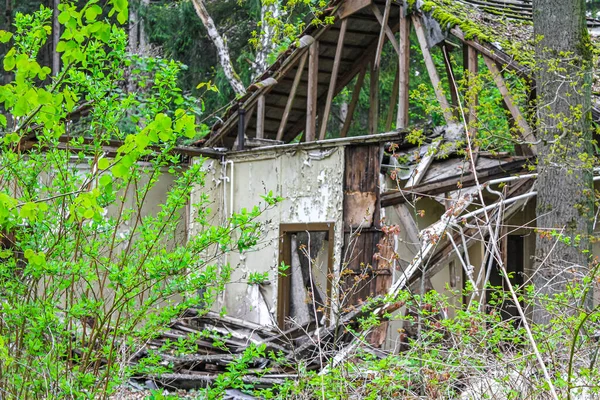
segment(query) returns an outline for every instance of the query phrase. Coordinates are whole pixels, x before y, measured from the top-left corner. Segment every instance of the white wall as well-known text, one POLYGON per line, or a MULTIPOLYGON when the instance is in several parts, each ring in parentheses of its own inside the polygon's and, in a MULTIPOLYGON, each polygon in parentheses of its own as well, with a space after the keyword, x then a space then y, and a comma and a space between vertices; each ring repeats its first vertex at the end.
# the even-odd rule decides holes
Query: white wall
MULTIPOLYGON (((233 154, 227 157, 228 162, 225 181, 225 168, 219 161, 209 160, 204 163, 208 172, 205 187, 195 189, 192 198, 192 205, 201 193, 208 193, 212 203, 213 212, 212 221, 216 224, 231 212, 231 179, 233 170, 233 210, 250 209, 265 202, 261 197, 270 191, 277 195, 284 197, 284 201, 263 214, 260 219, 263 224, 264 236, 254 250, 241 254, 233 253, 222 259, 223 264, 229 262, 234 269, 231 280, 215 305, 215 311, 225 309, 229 315, 262 324, 276 324, 277 285, 279 254, 279 226, 283 223, 305 223, 334 222, 334 270, 338 270, 340 260, 343 237, 342 225, 343 193, 344 148, 340 146, 328 149, 305 150, 301 149, 264 151, 257 154, 252 152, 233 154), (264 287, 263 291, 246 283, 250 272, 268 272, 271 284, 264 287)), ((192 223, 190 234, 197 232, 198 227, 192 223)))

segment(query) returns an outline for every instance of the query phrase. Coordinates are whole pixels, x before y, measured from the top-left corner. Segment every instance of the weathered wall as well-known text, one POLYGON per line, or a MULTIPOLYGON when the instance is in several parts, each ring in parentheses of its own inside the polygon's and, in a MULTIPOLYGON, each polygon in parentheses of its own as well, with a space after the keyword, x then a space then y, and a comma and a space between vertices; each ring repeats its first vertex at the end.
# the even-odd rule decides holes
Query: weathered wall
MULTIPOLYGON (((265 151, 233 154, 227 157, 227 170, 216 160, 207 161, 205 167, 208 172, 205 186, 194 191, 192 202, 202 193, 207 193, 212 203, 214 223, 221 221, 233 210, 238 211, 265 203, 261 197, 272 190, 275 195, 281 195, 285 200, 262 215, 260 220, 263 224, 263 237, 255 249, 242 254, 232 253, 222 258, 221 262, 230 264, 234 269, 230 282, 215 304, 215 310, 225 309, 229 315, 264 324, 276 324, 278 263, 279 257, 279 225, 285 223, 301 223, 334 222, 334 267, 339 264, 343 239, 341 226, 343 207, 343 187, 344 147, 311 150, 296 149, 265 151), (270 285, 263 286, 262 291, 255 285, 248 285, 247 280, 251 272, 269 273, 270 285), (233 206, 231 202, 231 189, 233 189, 233 206)), ((199 228, 192 223, 190 235, 199 228)))

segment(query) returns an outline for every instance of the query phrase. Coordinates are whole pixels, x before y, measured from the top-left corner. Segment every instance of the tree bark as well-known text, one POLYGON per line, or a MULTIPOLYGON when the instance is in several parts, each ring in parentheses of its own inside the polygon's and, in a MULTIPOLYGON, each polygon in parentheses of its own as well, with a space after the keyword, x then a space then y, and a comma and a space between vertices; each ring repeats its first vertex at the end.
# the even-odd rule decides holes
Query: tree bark
POLYGON ((60 0, 53 0, 53 8, 52 31, 52 75, 57 76, 60 70, 60 54, 56 50, 58 43, 60 39, 60 25, 58 21, 58 17, 59 13, 58 7, 60 3, 60 0))
POLYGON ((245 95, 245 87, 234 69, 230 59, 229 50, 217 29, 215 24, 208 12, 204 3, 204 0, 192 0, 196 12, 208 32, 209 37, 210 37, 217 49, 219 61, 227 79, 237 96, 245 95))
MULTIPOLYGON (((536 73, 538 96, 538 139, 542 140, 538 147, 538 165, 537 226, 539 231, 536 241, 536 270, 532 279, 538 294, 552 295, 564 292, 569 283, 579 282, 588 270, 590 244, 589 237, 592 229, 593 197, 591 133, 589 127, 591 100, 591 53, 589 38, 585 22, 585 0, 533 0, 534 36, 540 39, 536 45, 536 73)), ((533 321, 539 323, 548 323, 551 316, 537 300, 533 312, 533 321)))
POLYGON ((262 0, 261 11, 260 42, 254 65, 254 77, 260 76, 269 66, 268 57, 276 48, 276 40, 277 30, 276 21, 281 20, 281 8, 278 0, 262 0))

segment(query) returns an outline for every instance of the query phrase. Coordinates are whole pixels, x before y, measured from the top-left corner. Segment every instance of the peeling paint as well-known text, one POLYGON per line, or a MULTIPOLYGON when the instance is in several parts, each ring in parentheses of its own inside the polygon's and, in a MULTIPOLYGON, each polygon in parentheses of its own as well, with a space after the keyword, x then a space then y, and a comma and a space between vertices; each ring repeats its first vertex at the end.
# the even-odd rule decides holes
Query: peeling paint
MULTIPOLYGON (((343 239, 342 219, 343 207, 343 186, 344 146, 326 149, 266 151, 258 154, 239 153, 229 156, 226 161, 233 161, 235 172, 234 189, 234 210, 238 211, 242 208, 251 208, 264 202, 260 196, 270 191, 283 197, 284 201, 261 216, 264 236, 255 249, 241 255, 233 253, 229 255, 229 262, 234 268, 230 283, 226 287, 226 295, 219 298, 215 311, 225 308, 230 315, 261 324, 274 324, 276 319, 277 299, 277 281, 279 270, 279 226, 283 223, 305 223, 334 222, 334 272, 338 275, 343 239), (255 290, 245 282, 250 272, 269 272, 270 284, 255 290), (270 318, 265 318, 265 312, 270 313, 270 318)), ((193 192, 196 197, 202 192, 208 195, 214 205, 215 221, 222 220, 224 211, 230 207, 228 203, 229 186, 227 190, 226 207, 223 207, 223 184, 217 172, 211 170, 212 166, 207 168, 210 172, 204 188, 197 188, 193 192)))

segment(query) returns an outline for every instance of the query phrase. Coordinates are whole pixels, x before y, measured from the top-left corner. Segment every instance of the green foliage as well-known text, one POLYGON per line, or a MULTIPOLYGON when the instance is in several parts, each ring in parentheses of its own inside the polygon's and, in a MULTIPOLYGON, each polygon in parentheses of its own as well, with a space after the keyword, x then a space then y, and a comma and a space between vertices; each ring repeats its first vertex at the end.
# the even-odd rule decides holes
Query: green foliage
MULTIPOLYGON (((487 305, 473 301, 463 306, 461 299, 481 296, 481 292, 447 290, 446 294, 431 291, 421 296, 404 290, 394 298, 385 298, 385 304, 400 303, 403 307, 401 312, 385 315, 385 320, 397 327, 401 321, 403 326, 398 330, 396 348, 382 358, 375 356, 365 344, 365 351, 357 350, 348 361, 335 367, 330 365, 325 375, 298 367, 299 379, 286 382, 272 389, 256 390, 254 394, 267 399, 299 399, 312 398, 345 399, 354 397, 364 399, 399 398, 460 398, 499 398, 549 398, 549 388, 541 375, 526 329, 517 317, 508 318, 502 308, 512 301, 511 295, 501 288, 487 287, 487 305)), ((599 320, 600 314, 596 309, 566 316, 563 308, 575 299, 581 304, 591 286, 592 279, 586 279, 578 284, 570 285, 567 292, 551 297, 537 298, 533 287, 515 288, 524 307, 541 300, 554 317, 549 325, 534 327, 532 333, 561 398, 583 394, 593 397, 600 393, 599 376, 595 366, 597 350, 591 333, 599 320)), ((378 327, 381 321, 368 314, 362 321, 359 339, 366 340, 369 330, 378 327)))
MULTIPOLYGON (((43 7, 32 15, 16 14, 14 35, 0 34, 11 46, 4 60, 4 69, 13 73, 15 78, 0 87, 0 104, 11 118, 1 120, 0 163, 0 227, 3 248, 0 252, 0 290, 2 313, 0 324, 0 384, 3 398, 104 398, 116 385, 141 370, 161 370, 151 358, 132 368, 125 360, 189 306, 208 307, 230 277, 231 267, 217 265, 216 257, 225 252, 248 249, 257 243, 260 234, 259 215, 281 199, 268 193, 263 207, 235 213, 224 226, 207 225, 208 197, 201 193, 189 212, 201 228, 195 237, 183 238, 186 211, 193 188, 204 184, 203 159, 187 166, 173 150, 180 141, 195 138, 199 100, 183 95, 177 84, 181 64, 157 58, 144 58, 127 55, 127 36, 118 23, 127 19, 128 7, 126 0, 113 0, 107 14, 116 16, 117 23, 103 18, 95 0, 91 0, 82 9, 68 2, 61 2, 59 19, 65 30, 58 45, 64 67, 56 77, 48 78, 49 71, 36 60, 49 35, 52 11, 43 7), (115 138, 123 142, 115 149, 109 147, 115 138), (123 90, 128 84, 144 90, 123 90), (129 67, 134 69, 131 78, 125 74, 129 67)), ((194 337, 176 345, 178 352, 194 351, 194 337)))

